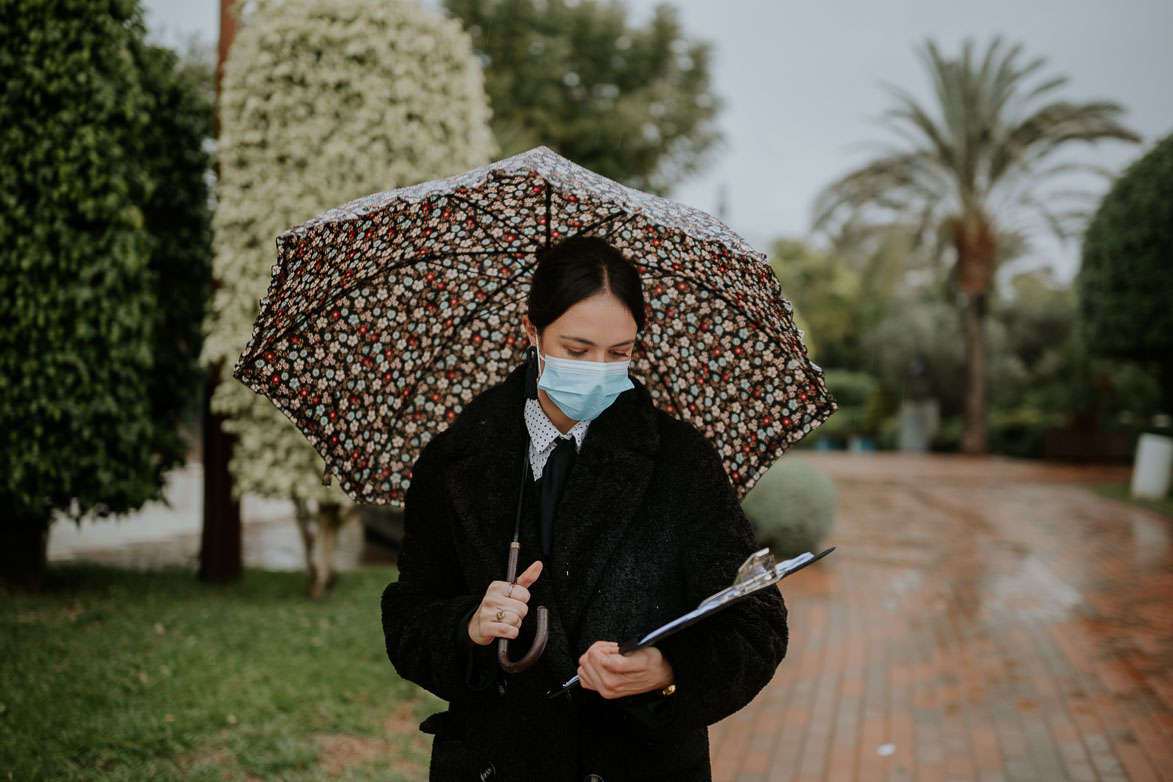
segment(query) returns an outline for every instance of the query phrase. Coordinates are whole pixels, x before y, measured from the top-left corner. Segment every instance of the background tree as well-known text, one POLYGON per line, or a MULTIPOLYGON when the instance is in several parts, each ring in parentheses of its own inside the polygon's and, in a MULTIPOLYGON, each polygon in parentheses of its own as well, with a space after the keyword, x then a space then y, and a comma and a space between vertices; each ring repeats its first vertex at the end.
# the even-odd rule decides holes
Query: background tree
POLYGON ((768 254, 772 268, 779 279, 783 293, 802 317, 804 330, 808 330, 818 351, 808 345, 808 351, 813 359, 825 368, 855 368, 860 364, 859 351, 860 340, 866 330, 864 323, 867 313, 877 306, 877 299, 868 299, 871 293, 862 284, 861 276, 837 256, 825 254, 798 240, 778 239, 771 246, 768 254))
POLYGON ((155 281, 156 301, 152 344, 153 370, 149 377, 155 453, 160 454, 156 475, 186 462, 188 443, 176 424, 196 407, 204 373, 198 361, 203 339, 203 321, 210 307, 212 255, 210 187, 208 177, 211 161, 203 143, 212 135, 213 113, 212 95, 207 91, 207 72, 196 63, 180 59, 171 49, 146 45, 138 49, 142 77, 149 101, 150 125, 143 135, 142 161, 149 169, 153 186, 142 208, 145 225, 154 242, 149 267, 155 281))
POLYGON ((1022 222, 1033 217, 1063 237, 1082 216, 1078 209, 1058 210, 1059 194, 1054 190, 1081 166, 1057 159, 1055 154, 1077 142, 1095 142, 1106 138, 1137 142, 1138 136, 1118 122, 1123 109, 1111 102, 1074 103, 1051 97, 1067 80, 1059 76, 1029 84, 1046 62, 1040 58, 1021 63, 1021 45, 1005 48, 1000 38, 993 39, 982 57, 975 56, 973 42, 966 40, 959 58, 945 58, 931 40, 920 52, 933 83, 935 106, 927 109, 902 90, 892 88, 897 104, 886 116, 889 126, 907 142, 829 185, 816 201, 816 227, 824 230, 836 223, 914 222, 923 233, 945 232, 954 253, 953 274, 965 302, 966 402, 961 450, 971 453, 986 451, 986 351, 984 325, 989 290, 1000 258, 999 249, 1009 235, 1027 236, 1038 223, 1022 222))
MULTIPOLYGON (((224 285, 216 293, 203 360, 232 367, 246 344, 276 258, 274 240, 281 232, 327 209, 368 194, 445 176, 488 163, 494 151, 488 123, 489 105, 471 43, 457 21, 444 19, 408 0, 369 3, 362 0, 258 0, 243 17, 224 68, 220 109, 218 197, 215 214, 215 273, 224 285)), ((212 408, 226 417, 224 428, 236 436, 230 465, 235 496, 250 492, 293 500, 305 545, 309 590, 317 596, 332 585, 331 561, 337 529, 354 506, 338 487, 322 485, 324 461, 294 425, 268 401, 225 373, 212 398, 212 408)))
POLYGON ((1076 279, 1083 335, 1091 352, 1100 356, 1143 362, 1159 376, 1164 411, 1173 411, 1173 289, 1173 134, 1164 138, 1120 176, 1103 199, 1086 232, 1082 250, 1082 263, 1076 279))
POLYGON ((87 515, 124 514, 161 495, 167 471, 183 461, 188 448, 176 429, 198 386, 197 356, 210 267, 205 155, 199 146, 211 120, 211 106, 177 68, 174 54, 145 44, 141 14, 133 0, 0 1, 0 67, 6 75, 0 107, 0 294, 6 303, 0 333, 0 461, 6 466, 0 484, 0 575, 34 581, 44 569, 48 529, 55 512, 64 511, 76 521, 87 515))
POLYGON ((652 18, 643 29, 627 25, 625 8, 617 2, 549 0, 443 0, 448 12, 463 22, 484 65, 485 83, 493 110, 492 129, 505 157, 544 144, 579 164, 627 185, 665 196, 672 185, 702 166, 715 143, 721 139, 713 121, 722 103, 710 89, 710 43, 686 40, 675 9, 665 3, 656 7, 652 18))

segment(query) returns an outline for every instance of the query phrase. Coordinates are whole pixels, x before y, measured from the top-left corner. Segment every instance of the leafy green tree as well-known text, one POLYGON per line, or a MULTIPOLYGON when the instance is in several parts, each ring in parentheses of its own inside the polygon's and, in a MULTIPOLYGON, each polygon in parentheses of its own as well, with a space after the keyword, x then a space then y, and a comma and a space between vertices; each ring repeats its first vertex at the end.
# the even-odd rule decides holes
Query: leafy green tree
MULTIPOLYGON (((243 16, 223 70, 218 148, 220 174, 215 215, 214 268, 223 285, 216 293, 203 354, 204 362, 232 367, 249 340, 261 297, 266 294, 275 258, 274 237, 323 211, 362 196, 449 175, 488 163, 494 151, 482 76, 469 39, 456 20, 445 19, 408 0, 256 0, 243 16)), ((323 485, 324 460, 301 433, 276 407, 225 372, 211 400, 212 410, 227 417, 223 428, 237 437, 229 464, 235 497, 247 492, 292 500, 304 539, 309 593, 320 596, 333 586, 332 550, 339 526, 356 507, 336 485, 323 485)))
POLYGON ((200 145, 211 123, 211 106, 177 68, 173 53, 146 45, 140 11, 133 0, 0 0, 0 69, 5 75, 0 107, 0 293, 7 305, 0 331, 0 461, 6 466, 0 484, 0 575, 31 582, 43 572, 48 531, 55 511, 75 518, 126 513, 161 495, 166 472, 185 458, 187 448, 176 427, 199 385, 198 355, 210 270, 207 158, 200 145))
MULTIPOLYGON (((802 317, 804 331, 809 329, 811 342, 818 346, 817 351, 808 344, 808 351, 813 359, 825 367, 852 369, 859 365, 859 342, 866 329, 863 325, 866 313, 879 306, 878 300, 868 298, 870 294, 861 283, 861 276, 847 266, 841 258, 821 253, 798 240, 779 239, 774 242, 769 251, 770 262, 780 282, 783 293, 802 317)), ((804 343, 809 338, 804 333, 804 343)))
POLYGON ((1085 433, 1112 430, 1131 436, 1134 422, 1146 421, 1157 409, 1157 384, 1137 362, 1092 356, 1081 331, 1076 286, 1058 283, 1047 269, 1018 274, 1006 284, 1007 294, 992 299, 991 319, 1003 325, 1007 340, 1005 350, 1019 360, 1025 371, 1022 381, 1001 392, 991 413, 992 440, 1001 452, 1024 456, 1042 456, 1042 433, 1051 428, 1066 428, 1085 433))
POLYGON ((1089 350, 1100 356, 1140 361, 1156 367, 1164 394, 1163 401, 1165 411, 1173 410, 1173 279, 1173 134, 1164 138, 1120 176, 1103 199, 1086 232, 1082 250, 1082 263, 1076 279, 1083 331, 1089 350))
MULTIPOLYGON (((921 362, 925 373, 923 393, 939 401, 942 420, 960 415, 964 410, 966 392, 964 322, 956 307, 941 298, 932 287, 908 290, 895 297, 875 326, 869 329, 862 339, 863 370, 878 378, 886 390, 899 400, 903 397, 913 360, 921 362)), ((991 348, 988 371, 992 402, 1000 404, 1013 399, 1025 380, 1026 370, 1018 356, 1009 348, 1010 338, 1005 325, 997 319, 989 319, 983 324, 984 338, 991 348)))
POLYGON ((924 107, 900 89, 893 89, 897 105, 886 116, 892 129, 907 142, 829 185, 816 200, 816 227, 823 231, 836 224, 912 223, 927 235, 944 234, 954 252, 953 276, 965 300, 965 423, 961 446, 966 453, 986 451, 987 367, 985 331, 986 299, 1007 237, 1025 235, 1030 228, 1017 221, 1030 214, 1064 237, 1081 215, 1076 211, 1058 211, 1056 194, 1048 190, 1079 166, 1056 159, 1056 154, 1075 143, 1109 139, 1138 142, 1138 136, 1119 122, 1123 109, 1111 102, 1073 103, 1053 95, 1067 80, 1059 76, 1031 83, 1046 62, 1041 58, 1021 62, 1022 46, 1004 47, 1001 38, 994 38, 983 56, 975 56, 973 41, 966 41, 958 58, 946 58, 930 40, 920 52, 933 83, 935 107, 924 107))
POLYGON ((710 88, 710 44, 686 39, 674 7, 659 4, 645 28, 630 27, 622 4, 592 0, 445 0, 445 8, 464 24, 483 63, 486 88, 493 108, 492 129, 506 156, 543 144, 584 166, 627 185, 664 195, 673 185, 701 167, 720 136, 713 121, 722 104, 710 88))

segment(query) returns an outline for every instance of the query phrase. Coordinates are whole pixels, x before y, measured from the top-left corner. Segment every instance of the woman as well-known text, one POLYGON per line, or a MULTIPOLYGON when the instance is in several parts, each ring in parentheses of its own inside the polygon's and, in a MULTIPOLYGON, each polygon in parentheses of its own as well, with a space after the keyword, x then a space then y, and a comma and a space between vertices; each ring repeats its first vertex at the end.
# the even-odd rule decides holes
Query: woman
POLYGON ((716 450, 693 426, 655 407, 644 384, 628 376, 626 368, 646 318, 639 272, 619 251, 600 238, 574 237, 541 253, 522 323, 529 338, 531 360, 473 399, 447 429, 431 438, 415 463, 405 501, 405 529, 397 580, 382 595, 382 618, 388 656, 399 673, 449 702, 449 710, 426 719, 420 729, 434 734, 430 779, 531 781, 711 780, 707 726, 743 707, 768 683, 787 650, 787 611, 778 589, 764 589, 654 646, 621 656, 616 643, 637 637, 696 607, 704 598, 730 585, 738 567, 757 546, 716 450), (548 643, 535 665, 520 673, 503 673, 494 656, 499 638, 509 639, 513 661, 531 647, 538 605, 549 611, 548 643), (513 586, 502 580, 516 523, 519 482, 527 453, 530 466, 522 485, 520 539, 523 572, 513 586), (578 673, 582 686, 552 700, 546 695, 578 673), (538 382, 527 389, 527 367, 538 382))

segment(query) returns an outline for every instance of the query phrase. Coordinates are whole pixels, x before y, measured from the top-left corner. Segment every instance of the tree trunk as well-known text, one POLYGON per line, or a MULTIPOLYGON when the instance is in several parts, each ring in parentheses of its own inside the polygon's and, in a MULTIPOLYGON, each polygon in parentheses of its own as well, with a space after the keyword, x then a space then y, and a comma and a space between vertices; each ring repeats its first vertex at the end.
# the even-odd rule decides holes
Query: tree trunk
POLYGON ((309 581, 309 592, 312 597, 320 597, 332 591, 336 581, 333 559, 342 520, 342 507, 336 503, 325 503, 320 505, 317 516, 321 544, 316 554, 316 568, 309 581))
MULTIPOLYGON (((232 477, 228 469, 234 438, 222 429, 223 417, 210 411, 210 399, 221 377, 222 365, 215 363, 206 382, 203 406, 203 438, 204 495, 203 518, 198 579, 207 582, 224 582, 238 579, 243 571, 239 501, 232 498, 232 477)), ((214 116, 216 138, 220 135, 219 97, 224 62, 235 31, 235 19, 231 12, 234 0, 221 0, 220 30, 216 82, 217 107, 214 116)), ((219 157, 213 165, 217 182, 220 176, 219 157)), ((213 292, 221 287, 220 280, 213 278, 213 292)))
POLYGON ((198 579, 205 582, 222 583, 240 578, 242 570, 241 524, 239 502, 231 497, 232 478, 227 468, 234 438, 222 429, 223 416, 211 412, 210 399, 219 379, 221 365, 217 364, 209 375, 205 388, 203 434, 204 499, 198 579))
POLYGON ((987 452, 987 391, 986 386, 984 322, 986 293, 968 294, 965 309, 966 333, 966 387, 962 437, 960 446, 961 452, 968 454, 982 454, 987 452))
POLYGON ((318 580, 315 553, 314 515, 304 500, 294 499, 295 517, 303 544, 303 550, 305 558, 305 566, 307 582, 307 590, 310 596, 315 596, 314 589, 318 580))
POLYGON ((48 536, 51 518, 46 516, 13 514, 0 525, 0 581, 10 585, 32 591, 40 588, 46 569, 48 536))
POLYGON ((995 277, 997 252, 997 233, 992 224, 979 209, 971 209, 949 222, 949 228, 957 257, 955 275, 959 287, 966 297, 965 313, 966 329, 966 387, 961 452, 969 454, 982 454, 987 452, 987 400, 984 323, 987 295, 995 277))

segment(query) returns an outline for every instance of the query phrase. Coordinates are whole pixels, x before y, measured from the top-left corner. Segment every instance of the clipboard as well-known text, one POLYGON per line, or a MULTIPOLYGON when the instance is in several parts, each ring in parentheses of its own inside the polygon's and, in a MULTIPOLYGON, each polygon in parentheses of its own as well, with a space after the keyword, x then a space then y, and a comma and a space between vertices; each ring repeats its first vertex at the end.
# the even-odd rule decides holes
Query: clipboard
MULTIPOLYGON (((667 623, 643 636, 620 644, 618 653, 626 654, 651 645, 698 622, 761 589, 772 585, 789 575, 804 568, 835 550, 834 545, 815 555, 807 552, 777 564, 766 547, 754 553, 741 565, 732 585, 712 595, 701 602, 697 608, 667 623)), ((552 699, 568 691, 579 683, 579 676, 575 675, 558 689, 550 691, 547 695, 552 699)))

